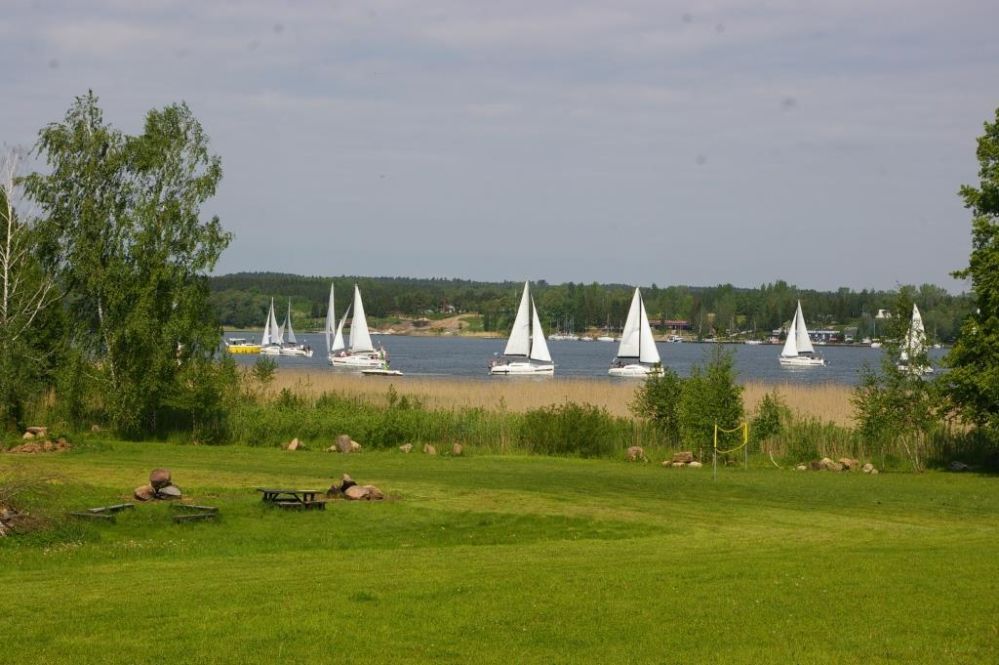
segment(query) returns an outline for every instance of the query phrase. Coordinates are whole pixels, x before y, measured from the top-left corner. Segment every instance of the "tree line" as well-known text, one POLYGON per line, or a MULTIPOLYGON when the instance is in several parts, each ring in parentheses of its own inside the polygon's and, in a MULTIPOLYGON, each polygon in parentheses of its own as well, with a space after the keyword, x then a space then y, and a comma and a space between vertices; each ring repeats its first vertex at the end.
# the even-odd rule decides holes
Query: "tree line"
MULTIPOLYGON (((754 288, 739 288, 729 284, 708 287, 651 285, 643 287, 643 298, 652 323, 665 331, 677 321, 687 322, 692 333, 704 336, 746 333, 760 337, 786 324, 793 315, 797 301, 801 298, 811 327, 855 327, 858 338, 875 336, 886 323, 877 317, 880 310, 891 310, 900 292, 919 306, 931 338, 950 343, 972 307, 969 295, 954 295, 940 287, 928 284, 905 286, 893 291, 840 289, 830 292, 801 289, 781 280, 754 288)), ((337 295, 337 311, 342 312, 351 298, 354 283, 362 290, 367 315, 377 318, 414 318, 451 313, 475 313, 481 315, 483 330, 504 333, 512 323, 523 283, 462 280, 351 276, 323 277, 273 273, 239 273, 211 277, 211 301, 223 325, 236 328, 261 327, 272 296, 282 308, 286 299, 291 299, 296 318, 310 319, 319 326, 326 313, 329 288, 332 279, 337 295)), ((543 280, 533 283, 532 292, 547 331, 579 332, 594 328, 620 329, 626 317, 634 286, 615 284, 550 284, 543 280)))

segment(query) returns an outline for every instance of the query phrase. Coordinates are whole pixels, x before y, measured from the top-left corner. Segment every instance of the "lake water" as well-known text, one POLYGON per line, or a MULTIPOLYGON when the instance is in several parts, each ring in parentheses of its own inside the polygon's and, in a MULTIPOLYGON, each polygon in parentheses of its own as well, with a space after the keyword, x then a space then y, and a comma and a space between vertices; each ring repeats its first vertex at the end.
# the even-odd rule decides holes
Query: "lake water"
MULTIPOLYGON (((504 349, 506 340, 455 337, 374 336, 375 345, 383 344, 388 353, 392 368, 400 370, 407 376, 476 378, 486 380, 509 380, 505 377, 489 377, 487 363, 504 349)), ((780 367, 777 360, 781 347, 776 345, 723 345, 733 353, 740 381, 756 380, 766 382, 857 384, 864 365, 879 368, 883 351, 868 347, 824 346, 816 348, 826 358, 828 365, 824 367, 787 369, 780 367)), ((617 343, 601 342, 549 341, 549 347, 556 366, 556 377, 598 378, 610 381, 634 381, 634 379, 616 379, 606 374, 617 350, 617 343)), ((703 363, 715 345, 692 343, 658 343, 663 363, 684 377, 694 364, 703 363)), ((319 369, 336 372, 327 362, 323 334, 306 333, 298 335, 299 341, 310 344, 315 350, 313 358, 275 357, 280 367, 319 369)), ((256 363, 257 356, 233 355, 239 364, 256 363)), ((930 350, 930 359, 937 365, 946 350, 930 350)), ((259 338, 259 333, 232 333, 226 335, 259 338)))

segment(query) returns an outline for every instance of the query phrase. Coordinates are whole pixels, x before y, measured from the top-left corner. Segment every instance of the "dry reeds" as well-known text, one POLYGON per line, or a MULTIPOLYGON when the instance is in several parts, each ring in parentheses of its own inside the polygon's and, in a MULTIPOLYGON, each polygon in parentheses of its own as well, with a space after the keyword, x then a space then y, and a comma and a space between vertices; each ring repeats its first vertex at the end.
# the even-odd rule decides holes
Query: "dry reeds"
MULTIPOLYGON (((326 371, 280 369, 269 389, 275 393, 285 388, 301 396, 316 397, 323 393, 335 393, 359 398, 374 405, 385 406, 390 384, 398 396, 417 400, 430 409, 475 408, 521 412, 550 405, 570 402, 600 406, 615 416, 631 416, 629 405, 640 382, 630 383, 578 378, 530 379, 523 380, 504 378, 489 380, 452 378, 446 379, 427 379, 408 377, 387 381, 383 378, 362 376, 326 371)), ((744 401, 747 412, 752 414, 765 393, 776 391, 784 403, 799 416, 846 426, 853 425, 853 408, 850 402, 851 387, 833 384, 813 385, 750 383, 745 384, 744 401)))

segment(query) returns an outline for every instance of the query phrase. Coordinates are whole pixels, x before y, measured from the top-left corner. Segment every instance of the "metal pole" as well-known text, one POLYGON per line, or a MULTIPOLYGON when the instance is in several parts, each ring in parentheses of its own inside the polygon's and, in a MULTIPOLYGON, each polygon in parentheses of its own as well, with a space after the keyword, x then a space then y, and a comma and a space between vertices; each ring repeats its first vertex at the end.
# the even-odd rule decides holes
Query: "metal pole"
POLYGON ((717 481, 717 441, 718 427, 716 421, 714 425, 713 444, 713 481, 717 481))

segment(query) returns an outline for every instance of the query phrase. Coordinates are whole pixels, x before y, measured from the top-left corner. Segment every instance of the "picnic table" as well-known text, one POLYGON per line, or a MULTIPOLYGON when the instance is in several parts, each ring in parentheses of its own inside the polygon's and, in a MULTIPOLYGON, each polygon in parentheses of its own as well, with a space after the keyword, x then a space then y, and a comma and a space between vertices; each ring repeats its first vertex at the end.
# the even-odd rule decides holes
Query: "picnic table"
POLYGON ((284 489, 270 488, 257 488, 257 491, 262 493, 262 500, 266 503, 288 509, 301 509, 305 510, 312 509, 325 510, 325 501, 317 499, 317 495, 322 494, 323 490, 284 489))

